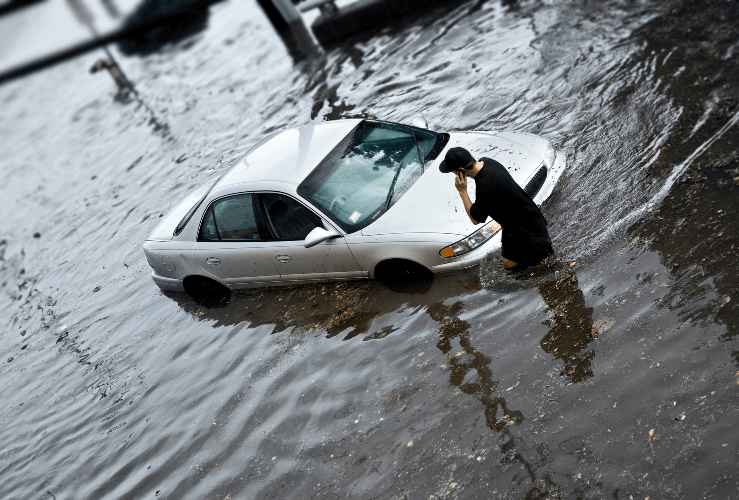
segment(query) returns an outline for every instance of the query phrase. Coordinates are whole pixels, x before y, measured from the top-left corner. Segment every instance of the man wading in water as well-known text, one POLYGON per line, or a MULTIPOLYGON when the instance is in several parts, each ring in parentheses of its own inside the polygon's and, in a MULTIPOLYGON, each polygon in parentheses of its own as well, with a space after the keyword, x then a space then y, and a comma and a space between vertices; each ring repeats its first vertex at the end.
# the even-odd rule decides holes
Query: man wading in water
POLYGON ((465 148, 456 147, 449 150, 439 168, 444 173, 456 173, 455 186, 461 197, 466 211, 474 225, 483 222, 489 216, 502 227, 502 266, 507 269, 521 269, 538 263, 553 253, 551 241, 546 228, 547 224, 538 207, 498 161, 484 157, 477 162, 465 148), (467 177, 475 178, 476 188, 476 202, 472 203, 467 192, 467 177))
MULTIPOLYGON (((489 216, 502 226, 502 266, 508 269, 521 269, 540 262, 553 253, 545 219, 536 205, 499 162, 485 157, 477 162, 466 149, 458 147, 449 150, 440 166, 440 171, 456 173, 455 186, 459 192, 468 215, 474 224, 482 223, 489 216), (474 177, 476 186, 476 202, 472 204, 468 195, 466 177, 474 177)), ((586 348, 601 332, 602 324, 596 329, 592 318, 593 308, 588 307, 574 272, 566 267, 560 261, 550 262, 551 277, 540 283, 538 287, 541 296, 552 312, 551 318, 546 322, 551 328, 540 342, 541 349, 564 362, 562 375, 575 384, 593 376, 592 361, 595 351, 586 348)))

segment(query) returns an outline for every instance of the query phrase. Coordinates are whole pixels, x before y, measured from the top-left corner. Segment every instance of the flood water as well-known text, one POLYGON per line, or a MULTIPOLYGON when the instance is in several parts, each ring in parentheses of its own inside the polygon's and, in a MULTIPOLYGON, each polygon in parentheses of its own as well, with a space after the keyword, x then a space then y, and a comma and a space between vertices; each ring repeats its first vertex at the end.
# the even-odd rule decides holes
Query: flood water
POLYGON ((736 498, 739 491, 739 309, 737 305, 739 177, 739 23, 736 2, 627 1, 467 2, 449 5, 330 50, 319 60, 294 63, 254 1, 213 4, 205 31, 144 57, 121 57, 121 65, 136 85, 142 101, 116 102, 114 84, 105 73, 88 74, 94 53, 0 86, 0 350, 0 499, 193 498, 358 498, 363 499, 522 498, 736 498), (162 293, 151 280, 141 244, 165 211, 192 189, 271 131, 315 121, 365 116, 407 123, 420 113, 434 130, 509 130, 541 134, 567 155, 568 167, 544 210, 557 258, 523 275, 503 274, 494 255, 472 271, 437 278, 431 283, 390 290, 374 282, 317 285, 235 294, 224 308, 205 307, 183 294, 162 293))

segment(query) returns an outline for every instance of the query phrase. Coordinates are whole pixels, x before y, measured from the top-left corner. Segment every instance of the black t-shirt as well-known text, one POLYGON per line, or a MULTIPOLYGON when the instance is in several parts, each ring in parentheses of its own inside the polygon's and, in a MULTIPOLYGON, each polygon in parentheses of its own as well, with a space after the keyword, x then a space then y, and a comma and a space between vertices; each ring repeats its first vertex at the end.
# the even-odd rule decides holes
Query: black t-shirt
POLYGON ((488 215, 503 227, 502 241, 504 257, 517 262, 537 262, 553 253, 549 236, 546 228, 547 224, 540 210, 528 195, 514 180, 506 169, 498 162, 489 158, 480 158, 484 165, 475 177, 476 191, 476 201, 471 205, 470 213, 473 219, 479 222, 484 222, 488 215))

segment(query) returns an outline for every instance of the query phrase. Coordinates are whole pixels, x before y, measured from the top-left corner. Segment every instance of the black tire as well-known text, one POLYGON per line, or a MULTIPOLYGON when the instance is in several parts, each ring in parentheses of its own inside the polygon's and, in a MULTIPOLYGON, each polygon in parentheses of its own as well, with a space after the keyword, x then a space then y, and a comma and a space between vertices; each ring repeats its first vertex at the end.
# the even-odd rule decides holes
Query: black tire
POLYGON ((184 279, 183 284, 185 290, 196 303, 207 308, 217 308, 226 306, 230 302, 231 292, 228 288, 214 280, 201 276, 190 276, 184 279))
POLYGON ((374 273, 375 279, 382 284, 392 290, 402 290, 408 287, 408 285, 423 285, 430 284, 433 279, 433 273, 423 266, 414 262, 402 259, 394 259, 381 262, 376 266, 374 273))

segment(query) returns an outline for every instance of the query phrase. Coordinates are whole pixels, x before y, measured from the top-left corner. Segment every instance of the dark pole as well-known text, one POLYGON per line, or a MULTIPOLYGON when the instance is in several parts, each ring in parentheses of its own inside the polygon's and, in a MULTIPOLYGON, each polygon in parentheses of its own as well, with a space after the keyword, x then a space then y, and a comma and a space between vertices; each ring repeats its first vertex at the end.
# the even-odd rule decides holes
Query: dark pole
POLYGON ((290 0, 256 0, 267 16, 273 26, 285 43, 289 51, 295 55, 305 57, 310 57, 318 55, 320 51, 304 22, 300 13, 290 0))
MULTIPOLYGON (((94 27, 92 14, 82 0, 67 0, 67 2, 78 21, 89 29, 95 41, 99 41, 99 35, 94 27)), ((102 44, 101 48, 103 49, 112 65, 119 74, 123 82, 132 92, 136 93, 135 89, 132 83, 127 77, 106 45, 102 44)))

